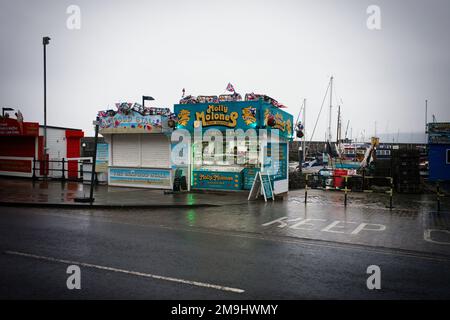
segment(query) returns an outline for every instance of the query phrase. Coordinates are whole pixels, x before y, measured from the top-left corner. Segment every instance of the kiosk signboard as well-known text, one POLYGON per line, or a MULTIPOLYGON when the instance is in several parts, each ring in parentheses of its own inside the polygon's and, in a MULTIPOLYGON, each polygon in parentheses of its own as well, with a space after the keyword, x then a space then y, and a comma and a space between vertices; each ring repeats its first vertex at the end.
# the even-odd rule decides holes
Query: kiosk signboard
POLYGON ((193 187, 196 188, 214 189, 229 190, 238 190, 242 189, 242 173, 240 172, 211 171, 201 170, 193 170, 193 187))
POLYGON ((172 180, 171 169, 162 169, 140 168, 128 168, 110 167, 108 176, 109 180, 109 184, 115 186, 142 187, 156 187, 164 189, 172 189, 172 180))
POLYGON ((175 113, 177 114, 178 120, 177 128, 183 128, 191 131, 197 126, 202 125, 203 130, 206 130, 210 128, 223 129, 242 129, 244 130, 254 128, 258 125, 257 120, 257 106, 259 102, 251 101, 253 102, 232 102, 210 103, 204 103, 184 105, 175 105, 175 113))

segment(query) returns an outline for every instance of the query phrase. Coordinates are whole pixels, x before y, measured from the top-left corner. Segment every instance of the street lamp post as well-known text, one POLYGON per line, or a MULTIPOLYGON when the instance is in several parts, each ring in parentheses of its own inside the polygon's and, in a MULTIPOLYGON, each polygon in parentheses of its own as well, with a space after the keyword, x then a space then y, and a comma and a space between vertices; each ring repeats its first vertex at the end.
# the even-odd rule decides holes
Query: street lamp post
POLYGON ((47 158, 47 106, 46 85, 46 47, 49 43, 50 41, 50 37, 46 36, 47 37, 43 37, 43 53, 44 85, 44 163, 46 163, 44 173, 45 178, 47 175, 47 170, 48 162, 46 162, 47 158))

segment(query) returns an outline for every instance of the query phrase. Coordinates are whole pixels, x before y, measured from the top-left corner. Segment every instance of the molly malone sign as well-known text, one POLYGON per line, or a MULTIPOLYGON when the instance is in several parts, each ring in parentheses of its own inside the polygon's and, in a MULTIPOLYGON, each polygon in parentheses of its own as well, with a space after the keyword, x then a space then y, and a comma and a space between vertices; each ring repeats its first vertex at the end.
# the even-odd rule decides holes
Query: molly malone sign
POLYGON ((195 128, 201 127, 205 129, 214 128, 219 129, 241 129, 245 130, 265 127, 268 129, 278 129, 281 135, 287 137, 292 137, 292 123, 293 119, 291 115, 267 103, 260 101, 244 101, 240 102, 203 103, 193 104, 181 104, 175 105, 175 112, 178 118, 178 123, 177 128, 191 131, 195 128))

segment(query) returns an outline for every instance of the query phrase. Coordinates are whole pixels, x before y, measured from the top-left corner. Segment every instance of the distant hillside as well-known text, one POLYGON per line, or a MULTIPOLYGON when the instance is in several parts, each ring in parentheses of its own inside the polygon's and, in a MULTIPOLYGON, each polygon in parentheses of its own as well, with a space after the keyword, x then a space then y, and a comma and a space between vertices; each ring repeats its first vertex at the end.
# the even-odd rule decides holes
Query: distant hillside
POLYGON ((388 133, 378 134, 379 138, 380 138, 380 142, 388 142, 409 143, 426 143, 427 141, 427 135, 423 132, 402 132, 398 133, 388 133))

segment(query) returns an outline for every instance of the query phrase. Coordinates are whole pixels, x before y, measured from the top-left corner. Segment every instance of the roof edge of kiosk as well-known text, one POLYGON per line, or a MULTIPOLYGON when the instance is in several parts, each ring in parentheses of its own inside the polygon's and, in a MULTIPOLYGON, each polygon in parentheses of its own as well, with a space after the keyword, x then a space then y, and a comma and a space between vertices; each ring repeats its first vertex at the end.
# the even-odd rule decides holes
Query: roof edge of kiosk
POLYGON ((126 134, 143 133, 151 134, 152 133, 171 133, 174 127, 170 125, 170 121, 173 121, 174 115, 168 108, 143 108, 140 104, 122 103, 117 105, 117 110, 110 109, 98 112, 99 128, 99 133, 104 134, 118 134, 122 133, 126 134))
POLYGON ((193 131, 196 125, 202 124, 203 130, 212 128, 221 130, 232 129, 243 129, 244 131, 250 129, 265 129, 269 130, 278 129, 281 137, 293 139, 293 116, 268 102, 260 100, 253 100, 251 101, 227 101, 212 103, 196 103, 174 104, 174 112, 177 117, 177 129, 185 129, 189 131, 193 131))

